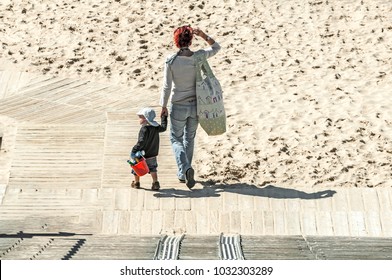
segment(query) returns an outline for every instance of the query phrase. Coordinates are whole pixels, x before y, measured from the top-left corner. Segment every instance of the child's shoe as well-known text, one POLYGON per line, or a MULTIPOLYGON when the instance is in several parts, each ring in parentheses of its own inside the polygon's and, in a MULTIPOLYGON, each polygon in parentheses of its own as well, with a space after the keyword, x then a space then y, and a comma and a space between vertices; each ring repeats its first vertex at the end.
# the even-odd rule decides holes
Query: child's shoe
POLYGON ((131 186, 133 188, 140 189, 140 182, 138 182, 132 181, 131 186))
POLYGON ((152 188, 150 189, 155 190, 159 190, 160 189, 160 185, 158 181, 153 183, 152 184, 152 188))

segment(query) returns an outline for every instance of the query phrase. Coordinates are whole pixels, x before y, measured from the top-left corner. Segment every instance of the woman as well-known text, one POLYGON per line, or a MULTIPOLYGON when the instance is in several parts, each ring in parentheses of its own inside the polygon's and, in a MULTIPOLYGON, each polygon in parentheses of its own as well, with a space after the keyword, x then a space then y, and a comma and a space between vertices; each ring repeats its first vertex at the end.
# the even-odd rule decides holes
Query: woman
POLYGON ((171 96, 170 115, 170 139, 178 168, 177 176, 180 182, 185 182, 188 188, 192 188, 195 184, 194 175, 194 170, 192 167, 192 162, 196 132, 198 126, 196 94, 196 63, 194 58, 195 54, 199 56, 204 56, 208 58, 216 54, 220 49, 220 45, 198 28, 193 29, 189 26, 183 26, 178 28, 174 32, 174 42, 179 51, 167 58, 164 68, 164 80, 160 103, 162 107, 161 116, 168 113, 167 105, 171 96), (192 43, 193 35, 198 36, 206 41, 210 47, 206 49, 198 50, 196 53, 189 49, 192 43))

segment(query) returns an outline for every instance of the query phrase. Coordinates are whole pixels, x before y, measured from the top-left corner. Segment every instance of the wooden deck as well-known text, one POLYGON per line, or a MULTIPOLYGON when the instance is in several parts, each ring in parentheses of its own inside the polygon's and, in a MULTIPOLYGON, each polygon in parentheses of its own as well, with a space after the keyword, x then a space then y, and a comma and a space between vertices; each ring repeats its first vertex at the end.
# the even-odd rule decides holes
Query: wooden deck
MULTIPOLYGON (((145 216, 152 216, 151 211, 160 209, 160 201, 152 196, 145 199, 144 192, 130 189, 132 178, 130 166, 126 163, 131 148, 136 143, 138 132, 140 128, 136 113, 143 105, 153 107, 159 112, 157 92, 132 92, 127 88, 72 79, 29 74, 0 68, 0 129, 2 140, 0 175, 1 220, 26 219, 32 216, 79 216, 80 222, 94 218, 101 233, 129 233, 131 221, 136 222, 134 215, 145 216), (139 212, 145 209, 150 210, 147 214, 139 212)), ((159 161, 159 177, 162 187, 171 186, 187 191, 186 187, 177 182, 175 174, 175 164, 168 138, 168 132, 161 134, 161 147, 159 161)), ((147 176, 142 178, 142 189, 151 189, 151 179, 147 176)), ((150 231, 160 231, 163 229, 150 227, 150 231)), ((140 230, 140 224, 135 228, 140 230)))
MULTIPOLYGON (((159 249, 160 236, 122 236, 100 235, 88 235, 69 233, 48 233, 44 234, 20 232, 16 234, 0 234, 0 260, 140 260, 153 260, 159 249)), ((240 248, 244 260, 392 260, 392 238, 348 237, 291 236, 241 236, 242 244, 240 248)), ((189 236, 185 235, 180 244, 175 258, 166 258, 170 260, 227 260, 220 255, 219 236, 189 236)))
MULTIPOLYGON (((391 258, 382 247, 390 248, 390 239, 384 239, 392 236, 392 191, 386 188, 380 189, 357 188, 353 189, 333 189, 334 195, 324 198, 318 195, 319 190, 281 188, 276 186, 239 185, 235 186, 207 186, 199 181, 192 192, 176 180, 176 167, 171 149, 168 132, 162 133, 158 171, 162 189, 158 192, 150 190, 152 179, 148 176, 142 177, 142 190, 130 189, 132 177, 126 161, 131 148, 136 142, 139 129, 136 113, 141 107, 152 106, 159 114, 158 99, 159 93, 141 89, 137 92, 115 85, 100 84, 74 79, 29 74, 0 68, 0 135, 2 139, 0 154, 0 229, 2 248, 24 242, 16 235, 19 231, 42 233, 35 227, 51 224, 53 236, 29 236, 29 243, 18 251, 8 252, 6 258, 71 258, 67 251, 79 249, 72 257, 78 258, 95 258, 101 251, 102 257, 115 258, 115 248, 98 247, 102 239, 114 244, 118 236, 117 247, 129 241, 131 245, 140 242, 140 250, 144 252, 143 258, 150 258, 156 242, 164 234, 185 234, 180 255, 180 259, 214 259, 219 257, 216 241, 221 233, 240 234, 245 258, 254 259, 273 257, 280 258, 337 258, 352 257, 365 258, 366 244, 373 242, 380 245, 374 252, 373 258, 391 258), (345 255, 346 251, 338 253, 338 247, 347 241, 343 238, 353 238, 351 250, 358 249, 358 254, 345 255), (56 245, 55 253, 47 255, 37 253, 37 247, 52 248, 56 245), (62 235, 58 232, 69 232, 84 235, 80 237, 62 235), (279 248, 280 236, 287 237, 279 248), (198 251, 201 242, 205 245, 205 249, 198 251), (285 255, 284 248, 293 253, 285 255)), ((126 256, 127 258, 142 257, 142 255, 126 256)))
MULTIPOLYGON (((114 235, 92 234, 91 224, 82 229, 77 220, 71 221, 67 218, 46 218, 46 223, 42 223, 42 218, 33 218, 26 221, 15 221, 11 224, 6 221, 0 221, 0 227, 4 230, 0 235, 0 260, 118 260, 152 260, 161 255, 163 235, 114 235), (69 223, 68 227, 69 231, 62 231, 64 223, 69 223)), ((230 259, 261 260, 392 260, 392 238, 359 237, 341 236, 302 236, 298 235, 286 236, 266 235, 262 236, 238 235, 234 236, 239 240, 236 250, 240 252, 241 258, 236 257, 230 259)), ((221 255, 222 239, 220 235, 192 235, 186 234, 181 236, 177 235, 169 235, 169 237, 178 237, 177 254, 173 254, 174 258, 166 259, 193 260, 213 260, 228 259, 226 255, 221 255)))

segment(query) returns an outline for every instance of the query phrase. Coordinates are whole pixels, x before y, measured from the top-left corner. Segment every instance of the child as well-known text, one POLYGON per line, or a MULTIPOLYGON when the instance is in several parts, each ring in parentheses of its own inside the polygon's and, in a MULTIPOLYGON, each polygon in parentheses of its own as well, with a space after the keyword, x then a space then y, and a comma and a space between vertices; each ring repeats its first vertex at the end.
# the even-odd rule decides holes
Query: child
MULTIPOLYGON (((139 122, 141 126, 138 137, 138 141, 131 151, 131 158, 139 151, 144 151, 145 155, 146 162, 149 168, 153 181, 152 186, 152 190, 159 190, 160 186, 158 181, 157 170, 157 157, 159 150, 159 133, 165 131, 167 127, 167 113, 161 117, 161 126, 153 119, 157 116, 155 112, 152 108, 142 108, 137 114, 139 117, 139 122)), ((140 188, 140 178, 132 169, 132 174, 134 174, 135 178, 131 185, 134 188, 140 188)))

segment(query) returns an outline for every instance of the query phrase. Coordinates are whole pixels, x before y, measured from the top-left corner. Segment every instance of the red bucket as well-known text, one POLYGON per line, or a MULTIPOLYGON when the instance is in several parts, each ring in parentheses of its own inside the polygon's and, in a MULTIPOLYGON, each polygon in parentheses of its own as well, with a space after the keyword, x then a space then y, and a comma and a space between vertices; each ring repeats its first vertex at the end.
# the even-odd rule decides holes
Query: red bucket
POLYGON ((132 168, 138 176, 143 176, 149 172, 149 169, 146 161, 145 158, 141 158, 139 162, 136 164, 130 167, 132 167, 132 168))

